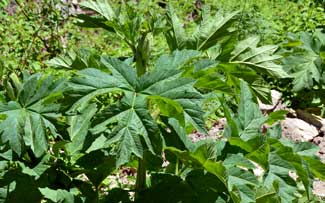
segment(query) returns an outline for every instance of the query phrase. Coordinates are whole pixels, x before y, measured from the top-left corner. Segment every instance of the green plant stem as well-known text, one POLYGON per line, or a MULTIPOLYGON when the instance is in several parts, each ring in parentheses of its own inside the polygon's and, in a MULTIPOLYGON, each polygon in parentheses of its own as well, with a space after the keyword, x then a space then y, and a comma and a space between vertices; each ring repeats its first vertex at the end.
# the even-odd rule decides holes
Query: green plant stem
POLYGON ((144 159, 146 157, 143 157, 143 159, 138 158, 138 166, 137 171, 136 186, 135 191, 136 191, 135 195, 135 199, 138 200, 140 198, 140 194, 146 187, 146 171, 144 159))
POLYGON ((140 57, 140 54, 137 54, 136 59, 136 63, 137 75, 139 76, 143 76, 141 75, 145 74, 146 70, 146 67, 143 60, 142 61, 142 57, 140 57))
POLYGON ((142 37, 138 40, 138 44, 136 48, 133 50, 136 52, 133 52, 135 57, 137 73, 138 76, 140 76, 146 73, 147 69, 147 62, 149 54, 149 47, 148 38, 147 40, 148 33, 143 33, 142 37))
POLYGON ((99 189, 97 185, 96 190, 96 203, 99 203, 99 189))
POLYGON ((8 197, 10 193, 10 187, 11 183, 10 182, 7 186, 6 195, 6 200, 8 200, 8 197))
POLYGON ((177 157, 175 167, 175 175, 178 175, 179 173, 179 160, 177 157))

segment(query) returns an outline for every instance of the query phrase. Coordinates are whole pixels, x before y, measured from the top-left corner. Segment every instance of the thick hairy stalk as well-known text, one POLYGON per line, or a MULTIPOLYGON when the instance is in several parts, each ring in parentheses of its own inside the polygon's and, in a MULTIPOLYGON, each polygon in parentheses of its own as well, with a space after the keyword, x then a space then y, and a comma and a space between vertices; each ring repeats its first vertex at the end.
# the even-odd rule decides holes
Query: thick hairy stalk
POLYGON ((141 191, 143 191, 146 187, 146 171, 144 159, 145 158, 141 159, 139 157, 138 164, 137 172, 136 185, 136 189, 135 198, 136 200, 139 199, 141 191))

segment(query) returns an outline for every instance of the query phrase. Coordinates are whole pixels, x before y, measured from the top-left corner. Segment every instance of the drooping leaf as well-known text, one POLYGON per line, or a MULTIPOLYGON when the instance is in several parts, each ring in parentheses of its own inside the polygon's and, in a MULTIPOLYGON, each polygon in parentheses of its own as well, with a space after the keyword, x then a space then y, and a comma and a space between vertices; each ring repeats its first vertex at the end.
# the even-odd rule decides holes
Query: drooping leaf
POLYGON ((268 157, 269 159, 270 148, 269 144, 265 143, 264 145, 246 155, 247 158, 259 164, 265 171, 269 169, 269 162, 268 157))
POLYGON ((33 176, 28 175, 24 173, 19 169, 17 170, 6 170, 1 180, 1 187, 5 186, 6 190, 6 194, 2 194, 6 196, 5 202, 12 203, 18 202, 23 200, 29 202, 40 202, 42 199, 42 195, 39 190, 37 182, 35 181, 35 177, 33 176))
POLYGON ((22 173, 27 174, 27 175, 35 177, 35 180, 37 180, 46 170, 50 168, 50 166, 47 162, 49 161, 50 155, 46 154, 42 159, 35 167, 31 168, 27 166, 23 163, 22 162, 18 162, 19 166, 21 167, 22 173))
POLYGON ((263 72, 272 76, 280 78, 290 77, 283 69, 281 65, 276 64, 275 61, 282 57, 274 54, 278 47, 274 45, 266 45, 258 48, 258 44, 260 40, 258 36, 253 36, 255 37, 250 37, 238 43, 232 52, 232 56, 230 60, 230 63, 238 64, 243 65, 250 67, 254 69, 258 72, 263 72))
POLYGON ((180 123, 184 125, 185 121, 184 120, 184 112, 182 106, 177 102, 167 98, 159 96, 149 96, 148 98, 150 102, 157 106, 161 115, 169 117, 173 117, 180 121, 180 123))
POLYGON ((176 119, 172 118, 171 117, 168 121, 168 127, 170 127, 170 132, 166 132, 162 134, 166 143, 166 146, 170 146, 175 147, 182 150, 185 149, 190 150, 188 151, 193 151, 195 148, 194 144, 192 142, 188 136, 185 130, 176 119))
POLYGON ((303 161, 302 157, 301 157, 295 153, 294 153, 292 148, 282 145, 282 143, 278 142, 280 143, 273 143, 273 146, 276 146, 276 153, 279 157, 285 161, 289 162, 294 168, 296 172, 303 184, 305 188, 306 193, 308 198, 310 198, 311 192, 311 181, 309 177, 311 176, 311 175, 306 165, 303 161))
POLYGON ((308 164, 310 168, 310 170, 314 175, 316 177, 322 180, 325 180, 325 174, 324 176, 325 168, 325 164, 321 162, 321 161, 314 158, 307 157, 303 157, 303 158, 308 164))
POLYGON ((255 202, 256 197, 254 191, 249 186, 245 185, 237 185, 239 186, 234 186, 233 190, 231 191, 232 195, 237 195, 238 199, 236 198, 234 202, 248 202, 252 203, 255 202))
POLYGON ((95 151, 93 151, 79 158, 76 162, 76 163, 84 168, 84 170, 80 171, 80 173, 84 173, 95 187, 97 188, 102 182, 110 174, 115 170, 116 162, 115 157, 107 155, 103 152, 99 150, 95 151))
POLYGON ((258 184, 258 182, 255 175, 252 173, 248 171, 245 171, 236 167, 230 167, 232 168, 228 168, 228 175, 229 173, 228 180, 228 187, 231 188, 234 186, 245 185, 257 186, 258 184))
POLYGON ((69 135, 70 139, 71 142, 65 144, 65 149, 67 153, 69 156, 73 156, 77 154, 79 151, 83 149, 85 140, 87 135, 88 135, 88 130, 90 127, 90 121, 96 112, 96 106, 95 104, 90 104, 87 108, 86 107, 80 115, 71 116, 68 122, 70 126, 67 130, 68 130, 69 135))
POLYGON ((208 159, 209 155, 209 153, 205 145, 200 146, 202 147, 197 148, 195 152, 182 151, 177 149, 173 147, 166 147, 166 150, 176 155, 182 162, 190 167, 197 168, 202 168, 214 175, 225 185, 227 184, 227 176, 225 167, 219 162, 215 162, 208 159))
POLYGON ((203 16, 203 20, 193 35, 194 35, 195 40, 196 44, 198 50, 205 50, 213 46, 224 39, 227 35, 231 35, 233 31, 231 27, 235 21, 237 16, 239 12, 238 11, 230 13, 224 16, 218 13, 214 16, 212 18, 209 16, 207 11, 202 11, 205 15, 203 16))
POLYGON ((90 1, 86 1, 81 3, 81 6, 85 7, 94 11, 105 17, 107 21, 113 20, 116 16, 116 15, 113 10, 111 6, 108 2, 109 1, 101 0, 94 0, 90 1))
POLYGON ((291 147, 294 152, 301 156, 311 157, 313 158, 317 152, 318 150, 319 152, 319 147, 316 145, 310 142, 293 142, 290 140, 284 139, 280 139, 281 143, 286 146, 291 147))
POLYGON ((97 63, 97 55, 89 50, 85 49, 81 49, 77 51, 72 51, 72 50, 63 55, 58 56, 48 61, 47 62, 48 65, 57 68, 72 69, 79 70, 84 69, 90 67, 95 68, 101 68, 99 63, 97 63))
POLYGON ((279 111, 275 111, 271 113, 267 116, 267 120, 266 123, 270 125, 272 125, 276 122, 282 120, 284 120, 286 116, 287 113, 288 115, 288 111, 284 110, 277 110, 279 111))
POLYGON ((251 162, 240 154, 232 154, 224 160, 223 164, 226 168, 237 167, 243 167, 249 169, 254 169, 255 167, 251 162))
POLYGON ((234 12, 224 16, 218 13, 214 16, 209 16, 208 8, 205 7, 203 12, 204 14, 203 19, 198 27, 192 35, 188 35, 184 29, 182 24, 176 14, 173 7, 169 4, 167 15, 167 21, 170 27, 170 31, 165 33, 165 34, 170 50, 185 49, 201 50, 205 50, 213 46, 218 42, 225 38, 225 36, 230 35, 233 31, 230 29, 234 22, 236 16, 239 12, 234 12))

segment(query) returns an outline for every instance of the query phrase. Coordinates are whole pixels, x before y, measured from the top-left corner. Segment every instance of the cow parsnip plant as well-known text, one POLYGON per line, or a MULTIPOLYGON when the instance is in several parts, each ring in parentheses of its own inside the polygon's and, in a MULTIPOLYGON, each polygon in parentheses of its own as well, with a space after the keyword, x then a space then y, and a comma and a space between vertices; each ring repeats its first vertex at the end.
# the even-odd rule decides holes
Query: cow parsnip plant
MULTIPOLYGON (((221 29, 229 35, 224 23, 214 32, 207 35, 206 31, 216 28, 208 26, 194 38, 196 45, 182 45, 150 62, 150 38, 160 31, 160 26, 143 27, 138 25, 148 21, 127 8, 125 16, 123 8, 117 12, 105 1, 87 1, 83 5, 99 13, 99 17, 82 17, 85 21, 105 28, 128 42, 135 57, 122 60, 107 56, 84 51, 53 59, 50 64, 71 70, 65 75, 33 74, 23 73, 21 79, 11 76, 12 92, 4 90, 0 110, 1 119, 0 128, 1 141, 0 150, 0 202, 103 202, 168 202, 172 203, 221 202, 317 202, 311 191, 313 178, 325 179, 325 166, 315 157, 316 147, 310 143, 292 143, 281 138, 281 131, 275 123, 284 118, 286 112, 281 111, 265 116, 259 110, 253 84, 237 77, 235 83, 238 87, 238 108, 234 113, 227 105, 227 100, 220 98, 228 124, 221 139, 208 139, 192 143, 187 134, 195 130, 205 134, 206 130, 202 107, 205 93, 217 90, 212 82, 208 89, 201 77, 208 81, 207 74, 212 71, 215 80, 228 84, 223 77, 217 78, 216 64, 222 64, 225 72, 232 68, 239 74, 243 69, 251 75, 266 74, 276 76, 283 74, 283 70, 276 62, 277 56, 273 55, 275 46, 257 47, 258 38, 254 37, 240 42, 223 43, 223 35, 213 35, 221 29), (125 166, 137 168, 135 184, 125 187, 117 185, 112 187, 107 187, 108 176, 119 173, 118 169, 125 166), (207 55, 207 49, 215 47, 215 43, 220 52, 209 51, 215 56, 207 55), (195 74, 195 68, 203 70, 204 74, 195 74), (254 174, 255 168, 261 168, 261 174, 254 174), (224 61, 218 63, 218 58, 224 61)), ((173 36, 172 28, 182 29, 172 22, 166 29, 173 36)), ((152 17, 149 24, 161 23, 160 18, 152 17)), ((181 39, 183 44, 194 41, 181 39)), ((170 38, 169 43, 180 37, 170 38)))

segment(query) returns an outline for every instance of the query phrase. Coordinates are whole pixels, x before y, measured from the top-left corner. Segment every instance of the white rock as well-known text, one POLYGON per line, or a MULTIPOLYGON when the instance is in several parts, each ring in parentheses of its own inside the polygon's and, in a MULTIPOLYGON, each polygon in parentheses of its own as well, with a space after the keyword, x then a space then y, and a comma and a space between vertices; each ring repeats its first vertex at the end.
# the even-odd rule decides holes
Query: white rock
POLYGON ((321 137, 319 136, 315 138, 314 137, 313 142, 314 144, 318 145, 319 149, 319 150, 316 155, 319 156, 322 162, 325 163, 325 137, 321 137))
POLYGON ((325 197, 325 182, 323 181, 314 181, 313 184, 313 190, 314 194, 321 197, 325 197))
POLYGON ((285 120, 281 122, 282 130, 282 136, 291 139, 295 141, 310 141, 319 134, 317 128, 314 126, 302 120, 295 118, 286 118, 285 120))

